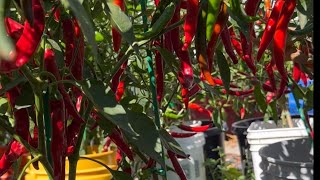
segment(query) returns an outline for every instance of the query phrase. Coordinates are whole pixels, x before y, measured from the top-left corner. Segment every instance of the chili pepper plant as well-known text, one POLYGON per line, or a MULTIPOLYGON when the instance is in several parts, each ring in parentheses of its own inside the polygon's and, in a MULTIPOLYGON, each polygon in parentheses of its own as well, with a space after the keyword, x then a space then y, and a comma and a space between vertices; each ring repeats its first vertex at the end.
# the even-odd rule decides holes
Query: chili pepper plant
POLYGON ((89 144, 98 144, 103 151, 108 150, 110 145, 117 146, 119 170, 113 170, 104 165, 116 179, 157 179, 161 176, 165 177, 167 171, 176 171, 181 179, 187 179, 176 158, 189 157, 172 137, 188 137, 211 126, 193 129, 179 124, 182 120, 190 119, 188 110, 196 110, 207 114, 219 128, 223 122, 225 114, 222 109, 227 106, 243 117, 250 114, 253 109, 276 120, 279 114, 286 109, 286 94, 292 91, 311 138, 313 133, 308 124, 307 111, 313 108, 313 85, 304 88, 296 83, 301 80, 305 83, 313 78, 313 26, 312 1, 284 0, 155 0, 130 1, 126 0, 90 0, 84 1, 62 0, 2 0, 0 4, 0 77, 1 84, 0 123, 1 133, 9 134, 7 149, 0 159, 0 176, 6 172, 22 155, 29 154, 31 158, 24 168, 15 172, 15 177, 22 178, 29 165, 38 168, 40 162, 45 169, 49 179, 65 179, 65 158, 69 160, 69 179, 76 179, 77 162, 89 144), (166 130, 172 123, 190 131, 197 131, 184 134, 170 133, 166 130), (298 102, 300 98, 305 102, 303 108, 298 102), (165 161, 172 161, 173 167, 166 165, 165 161))

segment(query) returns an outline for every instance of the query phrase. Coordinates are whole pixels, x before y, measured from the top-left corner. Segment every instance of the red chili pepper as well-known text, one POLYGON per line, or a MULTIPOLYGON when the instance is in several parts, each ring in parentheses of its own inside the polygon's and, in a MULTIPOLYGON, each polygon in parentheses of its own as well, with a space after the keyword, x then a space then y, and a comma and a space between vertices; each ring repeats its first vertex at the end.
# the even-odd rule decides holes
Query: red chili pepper
POLYGON ((2 60, 0 63, 0 73, 8 73, 19 68, 25 64, 29 61, 36 50, 41 40, 41 39, 44 29, 45 22, 44 17, 44 11, 41 5, 40 0, 32 0, 32 11, 34 15, 34 24, 35 25, 31 26, 28 21, 25 21, 23 32, 21 36, 17 42, 15 47, 17 52, 17 55, 14 61, 6 61, 2 60))
POLYGON ((269 104, 272 100, 275 95, 276 94, 272 92, 268 92, 266 96, 266 103, 269 104))
POLYGON ((115 128, 110 134, 109 136, 111 140, 115 143, 122 152, 126 154, 128 158, 132 161, 134 161, 133 154, 133 153, 122 137, 122 136, 119 130, 115 128))
POLYGON ((185 40, 184 44, 182 48, 183 51, 186 51, 190 45, 192 40, 195 35, 197 28, 197 24, 199 9, 199 1, 197 0, 187 0, 187 12, 185 21, 184 26, 185 40))
POLYGON ((284 64, 285 58, 284 60, 285 52, 287 35, 286 33, 288 25, 289 22, 296 6, 296 1, 294 0, 286 0, 283 9, 281 12, 276 28, 273 39, 273 57, 275 61, 276 66, 281 76, 282 76, 280 84, 280 87, 277 94, 277 98, 281 97, 284 92, 286 86, 288 81, 287 76, 287 75, 284 64))
MULTIPOLYGON (((7 99, 12 109, 15 122, 15 125, 14 125, 16 133, 26 141, 27 140, 30 144, 32 140, 29 131, 29 117, 27 109, 23 108, 24 109, 14 110, 15 104, 16 106, 16 101, 20 94, 18 87, 15 87, 6 92, 7 99)), ((17 160, 22 154, 26 152, 26 150, 23 145, 16 141, 17 140, 12 140, 8 146, 8 148, 4 154, 2 156, 0 160, 0 177, 6 172, 9 170, 13 163, 17 161, 17 160)))
MULTIPOLYGON (((67 155, 69 155, 73 152, 75 144, 76 144, 78 136, 78 134, 80 131, 81 125, 84 121, 77 111, 72 101, 63 84, 59 83, 58 88, 63 98, 67 112, 71 115, 73 119, 72 123, 68 126, 67 131, 67 142, 68 146, 67 155)), ((44 60, 45 64, 45 68, 46 70, 54 75, 58 81, 62 79, 61 78, 54 56, 55 58, 54 51, 51 49, 46 49, 45 52, 44 60)))
POLYGON ((62 97, 58 98, 60 99, 54 99, 50 100, 50 113, 52 130, 51 143, 51 153, 53 162, 54 178, 55 179, 65 179, 65 166, 66 150, 67 144, 66 140, 65 127, 66 123, 65 118, 65 106, 62 97))
POLYGON ((273 70, 272 66, 273 67, 275 63, 273 57, 270 62, 266 65, 265 70, 266 68, 267 75, 268 75, 271 87, 273 90, 274 91, 276 91, 277 87, 276 89, 276 83, 273 71, 273 70))
POLYGON ((158 5, 160 1, 161 0, 154 0, 155 5, 158 6, 158 5))
POLYGON ((213 27, 213 30, 211 38, 208 44, 207 51, 208 63, 208 67, 210 72, 212 71, 212 67, 214 52, 217 41, 228 20, 229 15, 227 11, 227 6, 225 3, 221 3, 221 7, 216 22, 213 27))
POLYGON ((263 90, 269 92, 275 92, 276 91, 271 85, 271 84, 269 80, 265 82, 262 86, 263 90))
POLYGON ((230 27, 229 29, 229 33, 231 38, 231 42, 238 55, 243 59, 242 54, 243 54, 241 44, 239 40, 238 40, 233 28, 234 27, 230 27))
POLYGON ((233 63, 233 64, 237 64, 238 63, 238 59, 234 52, 234 50, 231 43, 231 39, 230 35, 228 31, 228 27, 226 26, 222 31, 220 35, 222 42, 225 48, 226 52, 229 56, 233 63))
MULTIPOLYGON (((61 11, 59 7, 58 7, 54 13, 53 16, 55 21, 58 22, 60 21, 60 13, 61 15, 60 11, 61 11)), ((53 7, 52 9, 53 11, 55 7, 53 7)))
POLYGON ((156 70, 156 88, 157 86, 156 91, 158 104, 161 106, 162 98, 163 100, 164 84, 164 72, 163 61, 161 55, 158 51, 155 52, 156 70))
POLYGON ((184 133, 170 132, 171 136, 175 138, 185 138, 193 136, 198 133, 195 132, 193 133, 184 133))
MULTIPOLYGON (((228 92, 229 95, 242 96, 248 95, 253 93, 254 89, 252 87, 251 89, 242 91, 237 91, 229 90, 229 94, 228 92)), ((224 89, 221 91, 225 94, 227 94, 227 91, 224 89)))
POLYGON ((167 153, 169 157, 176 172, 180 178, 180 180, 187 180, 186 176, 179 162, 178 161, 175 153, 169 150, 167 150, 167 153))
POLYGON ((173 48, 171 38, 171 34, 172 33, 168 32, 164 34, 163 47, 168 50, 168 51, 172 53, 173 52, 173 48))
POLYGON ((184 103, 186 109, 187 111, 188 107, 190 97, 188 95, 189 90, 183 87, 182 87, 181 91, 182 99, 184 103))
POLYGON ((241 107, 243 108, 240 108, 240 119, 243 119, 245 115, 245 108, 241 107))
MULTIPOLYGON (((213 78, 215 84, 222 86, 223 86, 223 82, 222 79, 217 78, 213 78)), ((235 88, 239 88, 237 85, 231 84, 230 83, 230 87, 235 88)))
POLYGON ((191 97, 197 94, 202 88, 197 84, 196 84, 188 91, 187 96, 190 97, 191 97))
POLYGON ((204 108, 198 104, 194 103, 189 103, 189 108, 195 110, 200 113, 205 114, 210 117, 212 117, 212 113, 208 110, 204 108))
POLYGON ((17 42, 21 36, 23 32, 24 26, 18 22, 8 17, 6 17, 5 19, 5 23, 7 34, 15 41, 13 42, 17 42))
POLYGON ((265 50, 266 50, 273 38, 279 18, 281 12, 284 4, 285 0, 277 0, 274 6, 269 19, 268 20, 260 42, 259 48, 257 54, 257 61, 260 61, 261 58, 265 50))
MULTIPOLYGON (((124 92, 124 87, 125 83, 121 78, 127 66, 128 61, 126 60, 121 66, 116 73, 112 79, 111 83, 111 87, 112 91, 116 94, 116 99, 118 102, 120 101, 122 96, 124 92)), ((124 56, 123 55, 122 53, 119 53, 118 59, 120 59, 124 56)))
MULTIPOLYGON (((120 49, 122 37, 121 38, 121 33, 118 31, 116 27, 112 27, 112 34, 113 44, 113 48, 116 53, 118 53, 120 49)), ((124 0, 113 0, 113 3, 119 7, 123 11, 125 11, 125 7, 124 0)))
POLYGON ((308 78, 306 73, 302 72, 301 73, 301 77, 300 75, 302 82, 303 82, 305 86, 307 86, 307 82, 308 78))
POLYGON ((145 166, 142 167, 142 170, 144 170, 154 167, 156 162, 154 159, 150 158, 149 159, 145 166))
POLYGON ((199 126, 194 127, 181 124, 177 126, 179 128, 186 131, 197 132, 203 132, 207 130, 213 126, 213 124, 211 123, 207 125, 199 126))
POLYGON ((24 146, 17 141, 15 140, 14 140, 10 142, 6 151, 2 156, 0 160, 0 177, 9 170, 13 163, 16 162, 19 157, 23 154, 27 152, 24 146))
POLYGON ((182 76, 182 81, 180 82, 182 86, 186 89, 188 89, 192 87, 194 77, 193 72, 192 66, 191 64, 191 60, 189 56, 189 52, 186 50, 187 51, 182 51, 180 48, 177 53, 176 51, 178 57, 180 60, 180 68, 182 76))

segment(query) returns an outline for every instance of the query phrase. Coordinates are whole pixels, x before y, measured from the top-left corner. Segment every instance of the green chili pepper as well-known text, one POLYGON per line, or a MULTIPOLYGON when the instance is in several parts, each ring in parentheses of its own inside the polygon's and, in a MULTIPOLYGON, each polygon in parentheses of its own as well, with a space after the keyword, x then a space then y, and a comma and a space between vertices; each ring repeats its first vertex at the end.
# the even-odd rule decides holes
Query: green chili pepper
POLYGON ((173 16, 175 9, 175 5, 172 1, 165 9, 163 12, 163 13, 159 18, 152 26, 148 31, 143 34, 139 35, 136 35, 136 39, 138 40, 142 40, 151 38, 151 37, 155 36, 161 32, 165 26, 166 26, 173 16))
POLYGON ((217 17, 219 13, 220 7, 220 3, 221 5, 222 0, 208 0, 208 11, 206 22, 206 36, 207 40, 210 40, 213 32, 213 27, 217 19, 217 17))

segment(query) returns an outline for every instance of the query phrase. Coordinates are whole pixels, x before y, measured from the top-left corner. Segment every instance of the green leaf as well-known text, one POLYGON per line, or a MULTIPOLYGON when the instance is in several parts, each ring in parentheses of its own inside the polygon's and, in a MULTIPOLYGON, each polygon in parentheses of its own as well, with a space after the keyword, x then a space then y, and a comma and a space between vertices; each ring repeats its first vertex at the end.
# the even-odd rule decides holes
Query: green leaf
POLYGON ((130 143, 134 144, 138 149, 146 154, 163 166, 165 166, 163 159, 160 154, 161 150, 162 149, 158 149, 159 145, 159 134, 155 125, 152 119, 146 115, 147 114, 132 111, 126 110, 128 114, 129 122, 134 130, 138 135, 139 136, 126 135, 126 137, 130 143))
POLYGON ((230 77, 231 75, 229 65, 225 57, 221 51, 219 50, 217 50, 216 53, 217 59, 216 57, 217 61, 217 62, 221 78, 223 82, 225 88, 228 93, 230 86, 230 77))
POLYGON ((128 133, 132 135, 136 135, 136 134, 129 123, 126 111, 124 109, 121 105, 117 103, 114 93, 111 90, 103 81, 95 80, 86 80, 81 82, 81 87, 84 93, 93 104, 101 115, 128 133))
POLYGON ((93 23, 89 17, 85 9, 82 5, 80 1, 76 0, 62 0, 61 2, 64 6, 66 8, 70 7, 72 11, 76 17, 82 30, 85 37, 88 40, 89 44, 93 47, 91 48, 92 50, 95 58, 99 63, 99 59, 97 50, 98 48, 95 39, 95 33, 93 23))
POLYGON ((206 22, 206 39, 209 40, 210 40, 213 32, 213 27, 216 22, 220 9, 221 0, 208 0, 208 8, 206 22))
POLYGON ((27 82, 27 79, 23 76, 19 76, 19 77, 14 79, 14 80, 7 83, 3 84, 1 89, 0 90, 0 94, 2 94, 13 88, 18 85, 22 83, 27 82))
POLYGON ((127 15, 122 11, 121 11, 120 7, 117 6, 112 3, 108 2, 107 5, 109 6, 106 6, 105 11, 110 17, 110 19, 112 23, 120 32, 125 41, 129 43, 131 46, 135 41, 135 37, 133 31, 133 27, 131 21, 127 15))
POLYGON ((10 61, 15 60, 12 58, 12 54, 10 55, 11 51, 15 53, 15 49, 14 45, 12 41, 7 35, 7 34, 4 22, 4 18, 6 6, 6 2, 5 0, 1 0, 0 3, 0 43, 0 60, 10 61))
POLYGON ((304 100, 305 104, 304 105, 304 109, 305 107, 306 111, 308 111, 312 109, 313 109, 313 101, 314 97, 313 99, 314 95, 313 97, 314 92, 313 88, 313 84, 309 86, 306 93, 304 100))
POLYGON ((268 106, 268 108, 271 112, 273 120, 277 123, 277 122, 279 118, 277 109, 276 105, 276 101, 271 101, 268 106))
POLYGON ((160 129, 159 130, 160 138, 162 142, 164 147, 169 150, 175 153, 176 154, 181 155, 179 156, 187 157, 187 155, 182 149, 178 142, 164 129, 162 128, 160 129))
POLYGON ((261 110, 265 113, 266 111, 267 105, 265 96, 262 93, 260 84, 257 84, 254 89, 254 93, 256 101, 261 110))
POLYGON ((16 102, 14 109, 17 110, 24 108, 30 107, 34 105, 35 103, 33 93, 33 91, 29 83, 25 83, 21 88, 21 91, 20 96, 17 97, 16 102))
POLYGON ((215 108, 213 112, 213 116, 212 119, 213 117, 213 122, 215 126, 221 128, 222 127, 221 116, 220 110, 217 108, 215 108))

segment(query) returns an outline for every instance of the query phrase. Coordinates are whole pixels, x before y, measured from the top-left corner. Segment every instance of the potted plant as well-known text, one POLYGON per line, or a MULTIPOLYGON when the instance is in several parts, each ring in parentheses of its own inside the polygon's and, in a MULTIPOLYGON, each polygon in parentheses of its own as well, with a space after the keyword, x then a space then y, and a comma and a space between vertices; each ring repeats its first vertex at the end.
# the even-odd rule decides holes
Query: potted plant
MULTIPOLYGON (((82 155, 88 142, 84 132, 92 132, 93 137, 110 139, 117 147, 117 170, 108 165, 103 165, 114 179, 157 179, 171 171, 176 172, 180 179, 188 179, 177 159, 189 157, 167 129, 166 114, 169 107, 173 109, 176 115, 186 114, 194 97, 206 92, 206 107, 212 107, 212 124, 221 129, 229 112, 239 112, 233 105, 254 101, 258 104, 259 111, 277 116, 277 106, 283 97, 289 81, 286 77, 293 70, 292 61, 284 62, 285 47, 279 49, 277 45, 284 45, 286 39, 279 35, 275 36, 274 50, 278 51, 277 56, 267 50, 259 61, 254 61, 261 33, 266 32, 262 18, 269 19, 268 8, 260 8, 261 1, 247 1, 243 5, 239 0, 219 1, 204 0, 186 1, 179 0, 169 1, 125 1, 121 0, 103 1, 51 1, 30 0, 26 1, 1 1, 0 30, 0 51, 1 94, 8 102, 8 109, 1 115, 0 127, 12 137, 7 150, 12 153, 3 155, 1 160, 6 164, 0 171, 2 173, 6 172, 17 158, 28 151, 31 158, 21 171, 16 172, 21 179, 30 165, 36 169, 42 165, 49 179, 65 179, 66 175, 72 180, 77 178, 77 165, 83 159, 82 155), (270 72, 274 72, 276 81, 274 85, 270 72), (253 21, 258 25, 258 30, 255 30, 253 21), (69 171, 64 172, 68 163, 69 171), (171 107, 172 102, 179 107, 171 107), (102 131, 97 133, 95 127, 102 131), (271 56, 275 58, 273 62, 271 56)), ((286 46, 293 47, 293 42, 300 42, 303 51, 312 53, 309 40, 296 29, 291 31, 292 35, 286 46)), ((296 62, 300 64, 306 64, 306 69, 301 68, 311 79, 313 74, 309 66, 310 62, 296 62)), ((313 90, 307 90, 308 95, 313 94, 313 90)), ((287 30, 288 26, 284 24, 282 30, 287 30)), ((302 33, 311 33, 306 28, 302 33)), ((98 163, 93 158, 85 158, 98 163)))

